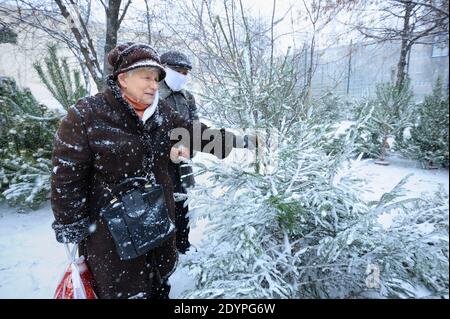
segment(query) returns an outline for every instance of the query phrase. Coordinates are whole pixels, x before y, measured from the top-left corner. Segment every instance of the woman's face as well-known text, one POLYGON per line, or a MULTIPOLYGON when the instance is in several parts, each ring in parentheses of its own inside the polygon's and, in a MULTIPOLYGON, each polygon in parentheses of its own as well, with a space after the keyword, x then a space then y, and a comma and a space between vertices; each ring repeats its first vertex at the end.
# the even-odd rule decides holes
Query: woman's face
POLYGON ((153 101, 157 92, 158 88, 159 71, 154 68, 140 68, 124 73, 118 75, 119 84, 122 90, 125 94, 138 101, 145 104, 151 104, 153 101))

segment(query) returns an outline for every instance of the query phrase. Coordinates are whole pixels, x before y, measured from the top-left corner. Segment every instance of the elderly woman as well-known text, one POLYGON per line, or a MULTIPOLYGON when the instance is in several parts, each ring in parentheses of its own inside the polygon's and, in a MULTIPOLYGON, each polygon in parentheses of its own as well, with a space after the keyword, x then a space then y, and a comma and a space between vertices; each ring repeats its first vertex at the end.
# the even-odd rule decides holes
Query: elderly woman
MULTIPOLYGON (((195 142, 191 134, 192 145, 190 152, 181 154, 179 150, 172 147, 177 142, 171 140, 170 133, 174 128, 183 127, 192 133, 192 123, 187 122, 158 97, 158 83, 164 79, 165 73, 156 50, 147 45, 136 43, 127 43, 116 47, 108 54, 108 60, 114 71, 108 78, 106 91, 82 99, 73 107, 69 109, 55 136, 53 156, 52 191, 51 200, 55 221, 52 225, 58 242, 78 244, 79 254, 84 256, 94 278, 94 288, 99 298, 167 298, 170 288, 166 281, 176 267, 177 255, 174 235, 159 246, 136 258, 123 261, 118 255, 113 238, 107 224, 100 214, 103 205, 111 199, 111 193, 107 185, 115 185, 128 178, 138 176, 155 179, 162 187, 169 217, 175 221, 174 188, 168 170, 169 159, 176 160, 178 155, 190 156, 194 150, 200 151, 210 140, 195 142)), ((223 140, 220 158, 225 157, 236 144, 234 135, 221 129, 216 131, 216 137, 223 140), (233 144, 224 142, 233 137, 233 144)), ((201 124, 201 132, 207 127, 201 124)))

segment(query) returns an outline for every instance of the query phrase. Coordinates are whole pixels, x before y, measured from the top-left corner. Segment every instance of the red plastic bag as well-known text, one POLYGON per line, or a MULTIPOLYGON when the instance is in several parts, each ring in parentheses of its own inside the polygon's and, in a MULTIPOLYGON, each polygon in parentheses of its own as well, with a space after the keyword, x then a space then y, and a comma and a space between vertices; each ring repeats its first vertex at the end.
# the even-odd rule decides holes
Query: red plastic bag
POLYGON ((77 246, 75 246, 71 253, 67 244, 66 249, 70 262, 64 274, 57 287, 54 295, 54 299, 98 299, 93 288, 93 278, 91 273, 88 268, 83 256, 76 258, 75 257, 77 246))

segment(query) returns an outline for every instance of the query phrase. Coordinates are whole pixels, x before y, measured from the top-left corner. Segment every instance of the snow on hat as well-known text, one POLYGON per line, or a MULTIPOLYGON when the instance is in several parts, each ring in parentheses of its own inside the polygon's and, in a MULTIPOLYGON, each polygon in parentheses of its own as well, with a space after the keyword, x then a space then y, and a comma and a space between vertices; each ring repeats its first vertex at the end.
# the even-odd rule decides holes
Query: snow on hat
POLYGON ((190 70, 192 69, 192 64, 191 62, 186 55, 180 52, 176 51, 169 51, 161 55, 161 63, 167 65, 177 67, 182 67, 187 69, 190 70))
POLYGON ((108 61, 113 67, 113 78, 116 79, 118 74, 126 72, 137 68, 146 67, 156 67, 159 71, 159 81, 162 81, 165 77, 166 73, 164 69, 161 65, 160 59, 158 53, 149 45, 142 43, 137 43, 129 42, 124 44, 118 45, 108 53, 108 61))

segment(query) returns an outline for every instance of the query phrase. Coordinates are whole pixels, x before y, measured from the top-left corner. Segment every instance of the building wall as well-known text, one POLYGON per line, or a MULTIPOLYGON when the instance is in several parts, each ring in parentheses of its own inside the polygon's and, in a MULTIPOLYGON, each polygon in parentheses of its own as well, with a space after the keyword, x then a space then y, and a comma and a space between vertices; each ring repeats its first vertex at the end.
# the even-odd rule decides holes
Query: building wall
POLYGON ((5 43, 0 43, 0 76, 4 76, 14 78, 18 86, 22 88, 29 88, 38 101, 45 104, 50 107, 55 108, 60 106, 58 102, 53 98, 51 94, 40 81, 36 72, 33 67, 33 63, 37 61, 43 61, 46 54, 46 50, 45 46, 50 40, 46 41, 42 34, 36 32, 33 34, 23 33, 19 33, 17 39, 17 44, 5 43))
MULTIPOLYGON (((34 62, 40 62, 44 67, 47 54, 47 48, 49 44, 56 44, 58 58, 66 57, 70 68, 75 68, 79 69, 79 63, 70 50, 62 44, 58 44, 54 39, 44 32, 36 29, 29 28, 17 31, 17 43, 0 43, 0 77, 12 77, 20 88, 29 88, 37 100, 51 108, 61 108, 60 104, 51 94, 39 78, 33 66, 34 62)), ((7 17, 0 16, 0 19, 7 21, 7 17)))
MULTIPOLYGON (((383 43, 385 44, 370 45, 356 44, 328 49, 319 53, 319 60, 316 72, 313 78, 313 94, 317 96, 327 91, 332 91, 337 95, 353 97, 371 96, 375 95, 376 84, 390 81, 396 69, 400 53, 400 43, 383 43)), ((414 93, 414 97, 417 102, 422 101, 425 96, 430 93, 435 82, 438 77, 442 79, 444 86, 448 88, 449 80, 448 41, 443 48, 436 49, 436 46, 418 44, 413 46, 409 59, 408 73, 411 79, 411 86, 414 93)))

